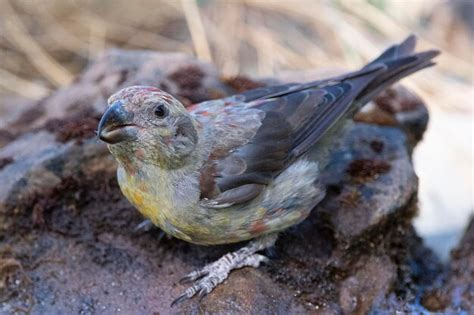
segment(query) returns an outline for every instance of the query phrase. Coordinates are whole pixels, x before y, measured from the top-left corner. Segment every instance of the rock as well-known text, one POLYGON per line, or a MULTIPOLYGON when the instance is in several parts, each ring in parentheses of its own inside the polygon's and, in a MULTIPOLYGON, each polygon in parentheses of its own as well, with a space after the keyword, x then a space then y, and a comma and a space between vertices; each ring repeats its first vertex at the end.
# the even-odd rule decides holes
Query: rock
POLYGON ((243 270, 236 271, 232 278, 232 281, 227 281, 216 289, 216 294, 210 295, 200 302, 189 303, 190 305, 180 309, 185 313, 198 313, 203 311, 212 314, 290 314, 305 313, 304 307, 295 301, 293 292, 279 284, 274 283, 269 277, 253 269, 247 268, 243 270))
POLYGON ((440 279, 437 284, 425 293, 422 299, 422 305, 430 311, 435 312, 458 313, 463 311, 474 312, 474 218, 472 218, 461 241, 457 248, 453 250, 451 254, 452 258, 448 268, 447 276, 440 279))
POLYGON ((418 181, 409 157, 407 140, 403 131, 397 128, 389 127, 382 128, 377 126, 364 124, 354 124, 347 132, 347 136, 343 138, 336 151, 331 158, 331 162, 323 175, 325 183, 329 186, 328 195, 332 198, 327 198, 314 210, 327 213, 338 236, 350 241, 370 229, 379 226, 381 222, 386 221, 390 215, 395 215, 409 204, 410 199, 416 195, 418 181))
POLYGON ((19 116, 26 110, 30 109, 34 106, 34 102, 28 99, 20 97, 4 97, 0 103, 0 129, 2 129, 13 122, 19 119, 19 116))
POLYGON ((428 125, 429 115, 428 111, 422 100, 412 92, 400 84, 396 84, 382 92, 370 103, 362 111, 358 113, 354 119, 357 121, 389 126, 394 125, 401 127, 406 132, 411 150, 420 141, 428 125))
POLYGON ((27 106, 21 115, 16 110, 12 121, 5 122, 5 126, 0 127, 0 133, 7 132, 13 136, 33 130, 44 125, 48 119, 58 118, 79 114, 91 108, 96 115, 102 114, 105 108, 107 98, 120 88, 132 85, 151 85, 159 87, 181 98, 184 103, 191 103, 221 97, 230 89, 225 90, 226 86, 219 81, 217 70, 212 66, 182 53, 160 53, 148 51, 127 51, 116 49, 107 52, 104 56, 93 63, 77 78, 72 85, 59 90, 35 104, 27 106))
POLYGON ((264 84, 242 77, 219 80, 216 69, 185 55, 112 50, 92 65, 70 86, 57 91, 34 106, 5 128, 4 146, 0 151, 0 237, 0 313, 13 313, 19 310, 31 310, 33 314, 56 313, 108 314, 229 313, 330 314, 351 313, 360 314, 379 309, 393 310, 393 299, 411 307, 423 288, 432 285, 441 271, 440 264, 422 244, 413 229, 411 220, 416 211, 417 178, 412 167, 410 153, 426 124, 426 110, 420 100, 413 106, 394 106, 407 103, 407 94, 388 95, 382 109, 392 124, 381 124, 368 112, 363 121, 352 124, 346 136, 340 139, 324 177, 328 190, 327 196, 303 223, 282 233, 274 248, 271 263, 257 270, 246 268, 233 272, 225 282, 201 301, 194 299, 170 309, 170 302, 186 288, 178 283, 183 275, 242 245, 199 247, 179 240, 162 238, 156 229, 139 235, 132 230, 142 219, 121 194, 115 179, 115 163, 105 145, 96 140, 94 132, 107 97, 121 87, 136 84, 149 84, 158 86, 180 97, 186 105, 264 84))
POLYGON ((96 176, 101 172, 114 173, 115 163, 109 156, 108 150, 95 139, 89 139, 79 144, 72 142, 63 143, 57 142, 55 135, 43 130, 35 133, 27 133, 9 144, 0 151, 0 159, 11 159, 11 162, 0 170, 1 181, 0 186, 0 220, 3 228, 8 228, 8 224, 12 223, 12 214, 19 215, 40 201, 57 190, 69 179, 73 177, 85 179, 89 176, 96 176))
POLYGON ((382 300, 395 279, 396 273, 396 265, 386 256, 378 257, 361 258, 360 262, 361 266, 357 269, 353 275, 345 279, 341 284, 339 296, 339 301, 342 311, 347 314, 366 314, 372 307, 374 300, 382 300))

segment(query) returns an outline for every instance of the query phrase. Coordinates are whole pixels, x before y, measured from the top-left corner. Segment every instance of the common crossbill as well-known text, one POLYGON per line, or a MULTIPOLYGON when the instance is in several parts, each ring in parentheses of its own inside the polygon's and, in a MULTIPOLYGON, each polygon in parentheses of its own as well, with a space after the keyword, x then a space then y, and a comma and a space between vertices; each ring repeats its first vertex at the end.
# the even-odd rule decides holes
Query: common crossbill
POLYGON ((196 294, 205 295, 226 279, 231 270, 247 266, 257 267, 268 258, 257 252, 273 245, 279 232, 304 220, 325 195, 325 188, 320 181, 320 174, 327 164, 333 141, 355 112, 382 90, 405 76, 434 64, 431 60, 439 53, 433 50, 414 54, 416 39, 411 35, 401 44, 392 46, 376 59, 358 71, 322 80, 301 84, 287 84, 260 88, 222 99, 203 102, 186 108, 174 97, 157 88, 148 86, 133 86, 121 90, 108 99, 109 106, 100 122, 98 132, 100 139, 106 142, 111 152, 118 162, 117 178, 122 192, 141 213, 168 234, 192 243, 206 245, 223 244, 251 240, 248 245, 223 257, 199 270, 190 273, 183 279, 194 283, 175 302, 190 298, 196 294))

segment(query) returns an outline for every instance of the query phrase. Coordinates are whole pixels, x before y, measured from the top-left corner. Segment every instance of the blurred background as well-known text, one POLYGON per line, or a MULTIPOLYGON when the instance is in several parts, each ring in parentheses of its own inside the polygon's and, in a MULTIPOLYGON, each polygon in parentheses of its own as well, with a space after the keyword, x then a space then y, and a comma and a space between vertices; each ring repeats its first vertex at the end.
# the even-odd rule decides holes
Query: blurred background
POLYGON ((252 77, 268 77, 283 71, 322 69, 355 69, 378 54, 390 44, 400 41, 412 32, 419 36, 419 50, 435 48, 442 50, 437 66, 404 80, 403 84, 416 92, 425 100, 431 115, 429 128, 422 142, 416 149, 414 156, 415 167, 420 178, 420 214, 416 220, 416 227, 427 243, 445 258, 459 237, 473 212, 474 178, 473 160, 474 58, 474 2, 466 0, 440 1, 435 0, 295 1, 248 0, 244 1, 190 0, 175 1, 139 0, 133 2, 125 0, 80 1, 66 0, 0 0, 0 129, 21 110, 20 106, 30 106, 59 87, 67 85, 93 60, 109 48, 144 49, 159 51, 180 51, 195 55, 200 59, 214 63, 224 76, 246 75, 252 77))

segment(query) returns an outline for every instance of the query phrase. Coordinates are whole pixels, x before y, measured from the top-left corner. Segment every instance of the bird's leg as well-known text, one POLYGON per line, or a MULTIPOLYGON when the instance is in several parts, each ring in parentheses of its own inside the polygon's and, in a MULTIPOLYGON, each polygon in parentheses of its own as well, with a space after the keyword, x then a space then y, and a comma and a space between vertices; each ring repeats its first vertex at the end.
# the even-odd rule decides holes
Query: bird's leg
POLYGON ((226 254, 216 261, 207 265, 201 269, 192 272, 185 276, 181 281, 182 283, 195 282, 192 286, 185 290, 185 292, 172 302, 172 306, 184 300, 192 297, 197 294, 202 297, 211 292, 216 286, 224 281, 232 270, 248 266, 257 268, 261 262, 265 262, 269 259, 262 255, 255 253, 266 248, 273 246, 277 238, 277 234, 271 234, 256 239, 252 241, 246 246, 234 252, 226 254))

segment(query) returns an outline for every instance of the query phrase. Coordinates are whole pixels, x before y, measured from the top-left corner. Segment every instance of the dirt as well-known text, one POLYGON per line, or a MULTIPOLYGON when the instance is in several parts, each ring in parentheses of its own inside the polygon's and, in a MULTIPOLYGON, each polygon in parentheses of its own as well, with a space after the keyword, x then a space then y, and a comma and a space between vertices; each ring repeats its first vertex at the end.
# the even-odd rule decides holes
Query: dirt
MULTIPOLYGON (((404 276, 397 280, 397 274, 406 275, 405 268, 412 270, 412 250, 422 245, 410 246, 413 233, 405 233, 410 224, 409 216, 399 221, 390 221, 347 245, 339 244, 332 225, 319 212, 314 212, 308 220, 283 234, 273 250, 272 263, 258 270, 236 271, 225 284, 200 303, 195 300, 170 310, 168 302, 182 290, 177 280, 186 272, 202 265, 239 246, 198 247, 178 240, 162 238, 158 243, 159 230, 137 235, 131 231, 143 219, 121 196, 111 174, 102 174, 95 180, 78 183, 72 180, 47 197, 43 209, 44 224, 32 229, 30 218, 18 219, 17 232, 6 242, 36 285, 27 287, 26 296, 35 296, 29 304, 13 298, 16 307, 32 308, 39 312, 53 309, 67 311, 112 313, 119 309, 125 313, 158 311, 166 313, 173 312, 206 310, 219 312, 236 310, 236 305, 241 305, 240 311, 259 313, 269 307, 278 313, 318 312, 325 310, 349 310, 346 302, 338 306, 340 300, 358 300, 353 312, 361 314, 369 309, 380 292, 386 292, 394 281, 403 282, 404 276), (353 286, 365 282, 363 292, 353 286), (380 284, 374 284, 372 280, 375 275, 380 284), (31 240, 37 245, 32 251, 31 240)), ((21 272, 9 276, 14 282, 25 277, 21 272)))
POLYGON ((18 128, 22 128, 23 126, 27 126, 35 122, 38 118, 39 117, 44 114, 44 110, 40 103, 24 112, 23 114, 9 127, 14 129, 18 128))
MULTIPOLYGON (((342 238, 339 234, 351 234, 325 211, 314 211, 306 221, 282 234, 276 245, 269 254, 272 259, 271 263, 257 270, 235 271, 225 284, 201 301, 195 299, 172 309, 169 303, 185 288, 178 284, 181 277, 188 272, 218 258, 227 252, 239 248, 241 244, 228 246, 200 247, 174 239, 161 238, 158 229, 142 234, 133 234, 133 229, 143 219, 123 197, 116 183, 114 169, 104 166, 97 171, 89 170, 89 176, 82 171, 75 175, 68 175, 71 171, 59 165, 70 163, 65 160, 54 167, 55 174, 63 177, 59 184, 30 200, 23 200, 22 208, 33 210, 16 213, 15 224, 2 234, 5 246, 11 248, 12 255, 33 282, 20 290, 22 294, 4 296, 10 301, 2 306, 5 311, 32 308, 35 313, 48 313, 52 310, 68 313, 112 313, 120 311, 127 314, 136 312, 149 313, 198 312, 202 310, 219 313, 261 313, 271 309, 275 313, 323 313, 329 311, 363 313, 368 310, 393 287, 406 287, 406 281, 412 281, 416 292, 417 282, 410 274, 413 267, 413 251, 423 246, 415 237, 410 221, 414 211, 404 212, 407 206, 378 222, 372 220, 372 225, 368 225, 365 219, 352 220, 352 226, 363 223, 361 232, 356 237, 342 238)), ((357 212, 365 204, 375 201, 347 179, 341 185, 339 195, 328 195, 325 205, 332 202, 357 212), (353 192, 352 201, 348 202, 347 192, 353 192)), ((378 137, 389 143, 384 152, 388 158, 395 147, 403 150, 390 139, 401 135, 393 130, 394 135, 384 135, 383 129, 365 131, 369 135, 378 137)), ((375 154, 366 140, 364 149, 356 145, 361 140, 355 135, 343 147, 347 150, 358 147, 358 151, 343 156, 375 154)), ((10 281, 23 283, 24 274, 16 272, 9 275, 10 281)), ((351 134, 365 136, 359 125, 351 134)), ((79 147, 86 145, 71 138, 69 142, 79 147)), ((348 160, 338 167, 344 169, 352 162, 348 160)), ((71 159, 77 159, 78 155, 66 155, 71 159)), ((384 179, 374 178, 374 183, 384 179)))
MULTIPOLYGON (((172 73, 168 75, 167 79, 173 82, 177 85, 179 89, 179 93, 176 94, 185 106, 189 106, 195 103, 206 100, 206 92, 202 88, 202 82, 205 75, 201 68, 195 65, 190 65, 188 66, 183 66, 179 68, 172 73)), ((161 87, 167 90, 168 87, 166 82, 161 84, 161 87)))
POLYGON ((363 110, 356 114, 354 118, 355 121, 371 124, 376 124, 384 126, 399 126, 407 131, 408 139, 409 143, 412 148, 421 140, 428 124, 429 114, 421 99, 415 94, 400 84, 398 84, 387 89, 374 99, 372 103, 363 110))
POLYGON ((396 118, 388 112, 377 107, 376 107, 366 111, 357 113, 353 119, 358 122, 362 122, 370 124, 376 124, 384 126, 396 126, 397 124, 396 118))

